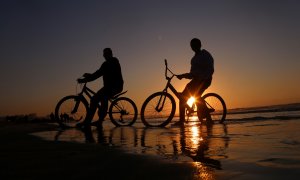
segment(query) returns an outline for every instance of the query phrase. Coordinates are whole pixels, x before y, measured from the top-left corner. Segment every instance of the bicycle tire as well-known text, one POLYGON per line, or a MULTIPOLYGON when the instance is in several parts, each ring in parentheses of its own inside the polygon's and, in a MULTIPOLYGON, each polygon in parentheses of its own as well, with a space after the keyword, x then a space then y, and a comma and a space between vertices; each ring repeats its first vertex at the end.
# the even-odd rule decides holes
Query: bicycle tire
MULTIPOLYGON (((215 111, 211 112, 210 113, 211 117, 213 121, 213 122, 217 122, 222 123, 224 122, 226 118, 227 110, 225 102, 221 96, 215 93, 208 93, 204 95, 201 98, 205 100, 206 104, 206 105, 209 109, 213 109, 215 111)), ((198 110, 197 113, 200 120, 200 115, 198 110)))
POLYGON ((135 123, 136 120, 138 115, 138 111, 134 101, 129 98, 125 97, 119 97, 112 102, 109 108, 109 116, 112 123, 116 126, 130 126, 135 123))
POLYGON ((55 118, 58 123, 62 128, 69 127, 73 127, 78 123, 84 121, 87 115, 88 111, 88 105, 87 101, 79 96, 74 95, 70 95, 63 98, 58 102, 55 108, 55 118), (78 107, 75 108, 77 102, 78 107))
POLYGON ((148 97, 144 102, 141 109, 141 119, 144 125, 148 127, 163 127, 170 123, 170 122, 173 118, 175 114, 176 108, 176 103, 174 98, 169 93, 165 92, 156 92, 148 97), (156 108, 161 98, 165 98, 165 100, 161 110, 158 111, 156 108))

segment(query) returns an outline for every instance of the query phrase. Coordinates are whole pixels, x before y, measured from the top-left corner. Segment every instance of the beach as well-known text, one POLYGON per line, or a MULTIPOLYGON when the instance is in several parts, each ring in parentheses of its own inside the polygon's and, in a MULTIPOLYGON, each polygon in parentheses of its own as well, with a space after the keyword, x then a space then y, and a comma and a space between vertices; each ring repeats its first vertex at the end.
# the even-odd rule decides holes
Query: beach
POLYGON ((24 123, 2 122, 0 127, 1 149, 1 179, 51 179, 55 178, 76 179, 88 178, 99 179, 114 179, 118 178, 127 179, 286 179, 296 179, 300 174, 300 119, 274 119, 262 120, 257 119, 249 121, 229 121, 224 124, 215 124, 211 126, 201 125, 196 121, 187 124, 182 128, 169 126, 165 128, 145 128, 139 121, 132 127, 113 127, 109 121, 105 122, 103 129, 99 130, 93 127, 88 134, 74 128, 62 130, 55 124, 47 123, 24 123))
POLYGON ((174 176, 175 179, 188 179, 192 178, 193 167, 189 165, 183 165, 179 163, 170 163, 156 158, 139 155, 129 154, 115 148, 90 143, 86 144, 82 144, 69 142, 45 141, 28 134, 38 131, 52 131, 58 128, 54 125, 36 123, 32 124, 28 123, 23 124, 1 123, 0 134, 2 144, 0 152, 1 156, 0 178, 4 179, 86 179, 90 178, 97 179, 115 179, 119 178, 126 179, 153 179, 157 177, 164 179, 174 176))

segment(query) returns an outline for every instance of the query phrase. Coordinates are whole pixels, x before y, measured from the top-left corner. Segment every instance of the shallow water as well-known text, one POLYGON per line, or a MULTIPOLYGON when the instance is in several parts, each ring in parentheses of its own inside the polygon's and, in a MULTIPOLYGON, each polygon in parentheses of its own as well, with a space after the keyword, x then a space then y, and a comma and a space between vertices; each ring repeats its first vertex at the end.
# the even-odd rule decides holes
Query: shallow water
POLYGON ((204 161, 213 157, 219 159, 224 157, 224 151, 228 145, 229 138, 227 134, 227 125, 217 124, 210 127, 203 125, 201 125, 197 122, 191 122, 182 128, 169 126, 165 128, 145 128, 142 124, 137 122, 133 127, 115 127, 108 121, 103 124, 103 129, 99 130, 92 128, 90 132, 85 133, 74 128, 63 130, 51 131, 34 133, 33 135, 38 136, 46 140, 55 141, 63 141, 83 143, 97 143, 102 145, 118 147, 121 148, 129 153, 133 153, 154 155, 158 155, 166 159, 177 161, 187 161, 196 162, 204 161))
MULTIPOLYGON (((300 104, 294 104, 290 105, 265 107, 261 108, 239 109, 229 113, 224 124, 214 124, 211 126, 201 125, 196 118, 187 124, 183 128, 175 127, 170 125, 165 128, 145 128, 139 119, 132 127, 114 127, 110 121, 105 121, 103 128, 98 131, 95 127, 85 133, 76 129, 59 130, 34 133, 34 135, 49 141, 62 141, 82 143, 92 143, 119 148, 128 153, 150 155, 176 163, 191 163, 195 169, 195 179, 281 179, 292 178, 300 176, 300 104)), ((178 117, 175 117, 171 123, 178 121, 178 117)))
POLYGON ((177 163, 187 162, 192 163, 199 171, 199 176, 203 176, 204 172, 207 176, 218 175, 224 178, 240 177, 250 178, 246 172, 256 173, 255 177, 271 175, 267 173, 269 168, 283 173, 274 177, 280 177, 289 169, 291 176, 294 173, 299 174, 300 166, 300 119, 292 120, 269 120, 238 122, 228 122, 224 124, 215 124, 211 126, 201 125, 197 122, 191 122, 187 124, 182 128, 169 126, 166 128, 145 128, 139 121, 132 127, 115 127, 108 121, 105 122, 103 129, 98 131, 96 128, 92 128, 90 132, 84 133, 81 131, 73 128, 62 131, 61 130, 35 133, 33 135, 52 141, 63 141, 83 143, 93 143, 120 148, 129 153, 133 153, 158 156, 163 159, 177 163), (260 173, 255 172, 260 169, 260 173), (226 172, 226 175, 222 174, 226 172))

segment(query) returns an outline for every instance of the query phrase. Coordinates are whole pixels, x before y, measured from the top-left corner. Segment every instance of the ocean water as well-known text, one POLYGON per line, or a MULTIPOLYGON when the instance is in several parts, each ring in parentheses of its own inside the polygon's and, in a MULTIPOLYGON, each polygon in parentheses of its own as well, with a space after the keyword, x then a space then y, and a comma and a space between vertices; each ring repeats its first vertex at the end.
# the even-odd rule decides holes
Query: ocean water
POLYGON ((300 117, 300 103, 293 103, 295 104, 278 105, 270 106, 256 107, 246 108, 232 109, 228 112, 226 120, 229 122, 234 121, 244 121, 249 120, 247 121, 261 120, 276 119, 280 120, 299 119, 300 117))
MULTIPOLYGON (((201 125, 195 116, 194 118, 182 128, 170 125, 164 128, 145 128, 140 119, 131 127, 114 127, 110 121, 105 121, 103 129, 99 130, 92 128, 90 132, 85 133, 79 130, 73 128, 65 130, 59 130, 34 133, 33 135, 38 136, 46 140, 55 141, 62 141, 82 143, 97 143, 101 145, 121 149, 128 153, 142 154, 152 156, 157 156, 168 161, 193 163, 201 172, 211 173, 217 170, 240 171, 237 164, 242 164, 254 169, 260 168, 264 169, 275 168, 282 170, 287 169, 293 169, 299 173, 300 165, 300 103, 294 104, 249 108, 237 109, 229 110, 225 124, 201 125)), ((179 117, 175 117, 171 124, 177 121, 179 117)))

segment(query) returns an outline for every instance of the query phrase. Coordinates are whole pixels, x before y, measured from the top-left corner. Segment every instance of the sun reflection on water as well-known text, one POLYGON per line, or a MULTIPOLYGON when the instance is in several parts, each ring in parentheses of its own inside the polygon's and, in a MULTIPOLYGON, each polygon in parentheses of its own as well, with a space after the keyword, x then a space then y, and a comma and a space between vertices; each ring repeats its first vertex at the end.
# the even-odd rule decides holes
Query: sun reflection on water
POLYGON ((91 129, 90 136, 88 134, 76 129, 71 129, 58 132, 55 136, 55 131, 50 134, 39 134, 42 136, 46 136, 50 138, 55 138, 55 141, 79 141, 83 143, 88 140, 91 140, 87 137, 95 138, 93 142, 110 146, 121 147, 128 152, 152 155, 158 155, 168 160, 178 162, 188 162, 192 163, 195 169, 193 176, 197 179, 214 179, 215 169, 221 169, 221 163, 220 159, 225 158, 225 150, 228 146, 227 137, 226 139, 227 130, 226 126, 219 125, 209 126, 203 125, 196 120, 194 121, 189 121, 184 127, 158 128, 128 127, 105 127, 101 130, 91 129))
POLYGON ((192 147, 195 148, 197 148, 203 139, 200 135, 200 130, 198 126, 192 126, 190 129, 191 135, 190 139, 192 143, 192 147))
POLYGON ((213 169, 203 163, 199 162, 193 162, 193 166, 195 167, 196 171, 194 175, 194 179, 209 180, 216 179, 215 175, 214 177, 213 169))

